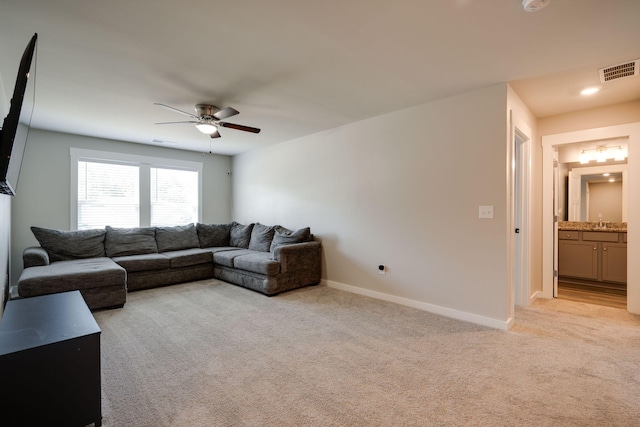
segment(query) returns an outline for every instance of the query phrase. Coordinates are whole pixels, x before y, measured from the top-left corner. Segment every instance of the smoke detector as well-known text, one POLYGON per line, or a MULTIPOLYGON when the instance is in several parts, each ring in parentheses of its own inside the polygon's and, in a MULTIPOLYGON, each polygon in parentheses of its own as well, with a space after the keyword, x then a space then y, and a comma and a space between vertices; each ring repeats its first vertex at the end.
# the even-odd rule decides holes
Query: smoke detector
POLYGON ((535 12, 545 7, 549 4, 551 0, 522 0, 522 4, 525 12, 535 12))
POLYGON ((601 82, 603 83, 627 77, 635 76, 639 74, 640 62, 640 58, 635 60, 624 63, 606 67, 599 69, 599 73, 601 82))

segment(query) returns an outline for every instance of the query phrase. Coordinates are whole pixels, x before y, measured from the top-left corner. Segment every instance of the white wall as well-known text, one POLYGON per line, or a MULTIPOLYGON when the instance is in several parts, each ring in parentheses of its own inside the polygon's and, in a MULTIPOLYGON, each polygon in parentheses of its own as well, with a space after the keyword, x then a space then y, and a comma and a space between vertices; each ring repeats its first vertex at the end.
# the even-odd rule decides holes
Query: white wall
POLYGON ((15 285, 22 270, 22 252, 26 247, 38 244, 29 228, 34 225, 64 230, 70 229, 70 147, 90 149, 156 157, 203 162, 203 217, 200 222, 211 223, 225 223, 231 220, 231 179, 227 173, 231 168, 231 158, 227 156, 212 155, 138 144, 44 131, 32 129, 29 135, 17 190, 17 195, 13 197, 12 210, 11 283, 15 285))
POLYGON ((506 235, 508 216, 507 183, 507 84, 501 84, 366 120, 233 157, 233 191, 234 219, 244 223, 255 222, 278 224, 291 228, 311 226, 312 232, 322 240, 324 253, 324 279, 330 284, 348 286, 380 295, 384 294, 423 304, 423 308, 497 327, 505 327, 510 320, 506 235), (495 219, 478 219, 479 205, 494 205, 495 219), (389 267, 386 275, 378 275, 379 263, 389 267))

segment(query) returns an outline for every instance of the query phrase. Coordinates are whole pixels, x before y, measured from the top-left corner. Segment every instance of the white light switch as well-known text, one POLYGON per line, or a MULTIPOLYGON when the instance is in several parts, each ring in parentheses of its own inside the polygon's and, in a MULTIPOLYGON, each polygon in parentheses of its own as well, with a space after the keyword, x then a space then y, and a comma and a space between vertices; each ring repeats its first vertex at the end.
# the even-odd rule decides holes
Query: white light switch
POLYGON ((493 206, 479 206, 479 218, 487 219, 491 219, 494 217, 493 206))

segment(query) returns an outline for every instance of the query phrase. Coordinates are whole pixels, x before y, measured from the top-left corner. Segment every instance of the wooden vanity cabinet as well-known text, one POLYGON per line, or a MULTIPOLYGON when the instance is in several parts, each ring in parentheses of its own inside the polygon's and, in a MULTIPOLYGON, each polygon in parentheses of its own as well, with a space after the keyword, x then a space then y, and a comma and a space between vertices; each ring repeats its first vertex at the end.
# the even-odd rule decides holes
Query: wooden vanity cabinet
POLYGON ((597 285, 619 287, 626 285, 627 275, 627 260, 626 233, 565 230, 559 230, 558 239, 558 274, 560 279, 564 281, 576 281, 597 285))
POLYGON ((602 280, 608 282, 612 282, 627 283, 627 247, 626 243, 602 243, 602 280))

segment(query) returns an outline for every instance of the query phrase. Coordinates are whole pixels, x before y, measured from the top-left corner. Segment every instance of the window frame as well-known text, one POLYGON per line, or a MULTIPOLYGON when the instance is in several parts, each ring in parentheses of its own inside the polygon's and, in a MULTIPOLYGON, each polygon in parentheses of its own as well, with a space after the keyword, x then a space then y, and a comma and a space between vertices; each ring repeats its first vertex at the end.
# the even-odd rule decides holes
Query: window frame
POLYGON ((70 147, 70 230, 77 230, 78 220, 78 161, 82 161, 134 165, 139 167, 140 227, 150 226, 151 214, 151 200, 150 171, 152 167, 194 171, 198 173, 198 221, 202 218, 203 163, 199 162, 121 153, 70 147))

